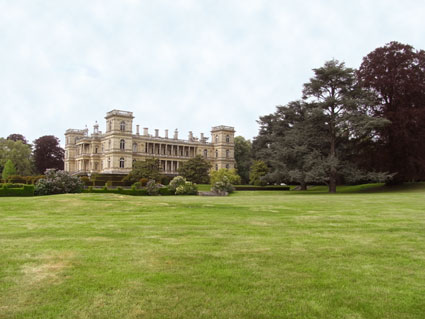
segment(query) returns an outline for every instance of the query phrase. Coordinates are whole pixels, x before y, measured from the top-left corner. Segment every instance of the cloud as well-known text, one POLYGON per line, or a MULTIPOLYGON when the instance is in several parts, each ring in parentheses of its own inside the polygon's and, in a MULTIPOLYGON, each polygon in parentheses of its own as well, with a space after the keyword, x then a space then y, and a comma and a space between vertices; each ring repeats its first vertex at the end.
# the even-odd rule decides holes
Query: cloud
POLYGON ((102 125, 105 112, 115 108, 133 111, 136 117, 135 123, 145 127, 173 130, 178 127, 183 137, 190 131, 207 133, 212 126, 221 124, 234 125, 238 133, 250 138, 257 134, 257 117, 274 111, 275 106, 299 98, 302 86, 312 75, 311 69, 320 66, 328 59, 335 58, 345 61, 348 66, 358 67, 363 57, 375 48, 393 40, 411 44, 417 48, 425 48, 422 33, 425 4, 419 1, 298 1, 139 1, 135 0, 49 1, 0 0, 0 57, 2 65, 0 76, 0 108, 2 121, 0 136, 21 132, 31 141, 44 134, 54 134, 62 139, 66 128, 82 128, 87 124, 90 128, 96 119, 102 125))

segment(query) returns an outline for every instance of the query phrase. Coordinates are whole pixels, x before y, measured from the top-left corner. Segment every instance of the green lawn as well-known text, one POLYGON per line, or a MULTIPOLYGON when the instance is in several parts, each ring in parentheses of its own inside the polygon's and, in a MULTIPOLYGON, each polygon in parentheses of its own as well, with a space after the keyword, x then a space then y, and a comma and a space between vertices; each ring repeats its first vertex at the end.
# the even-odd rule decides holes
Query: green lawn
POLYGON ((242 191, 227 197, 139 197, 109 194, 85 194, 22 198, 0 198, 0 318, 356 318, 425 318, 425 186, 421 184, 391 190, 379 186, 343 188, 335 195, 325 193, 326 189, 320 187, 306 192, 286 191, 242 191))

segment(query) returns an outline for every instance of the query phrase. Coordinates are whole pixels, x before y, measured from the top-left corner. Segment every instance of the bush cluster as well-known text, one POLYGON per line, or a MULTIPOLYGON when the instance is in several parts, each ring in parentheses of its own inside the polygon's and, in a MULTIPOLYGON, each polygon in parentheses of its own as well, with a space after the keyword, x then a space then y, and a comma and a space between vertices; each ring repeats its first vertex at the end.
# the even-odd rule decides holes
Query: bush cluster
POLYGON ((196 184, 188 181, 183 177, 181 176, 175 176, 170 182, 169 186, 170 192, 171 192, 177 195, 197 195, 198 193, 198 189, 196 184))
POLYGON ((35 186, 35 193, 38 195, 61 194, 66 193, 77 193, 82 192, 84 187, 84 183, 79 178, 75 176, 71 176, 68 172, 62 171, 57 171, 53 169, 48 169, 45 174, 45 178, 40 179, 35 186))
POLYGON ((211 191, 218 193, 225 193, 223 192, 229 193, 233 193, 235 189, 234 188, 234 187, 227 176, 223 176, 221 179, 221 180, 215 182, 212 186, 211 191))

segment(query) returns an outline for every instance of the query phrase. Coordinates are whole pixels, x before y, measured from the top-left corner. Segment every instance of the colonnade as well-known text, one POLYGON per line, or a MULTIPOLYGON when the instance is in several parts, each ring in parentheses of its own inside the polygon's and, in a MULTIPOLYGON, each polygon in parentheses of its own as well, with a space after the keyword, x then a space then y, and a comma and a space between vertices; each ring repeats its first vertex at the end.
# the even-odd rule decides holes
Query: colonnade
POLYGON ((193 146, 187 146, 157 143, 153 143, 147 142, 145 144, 145 153, 149 154, 158 155, 189 157, 195 157, 196 155, 196 148, 193 146))

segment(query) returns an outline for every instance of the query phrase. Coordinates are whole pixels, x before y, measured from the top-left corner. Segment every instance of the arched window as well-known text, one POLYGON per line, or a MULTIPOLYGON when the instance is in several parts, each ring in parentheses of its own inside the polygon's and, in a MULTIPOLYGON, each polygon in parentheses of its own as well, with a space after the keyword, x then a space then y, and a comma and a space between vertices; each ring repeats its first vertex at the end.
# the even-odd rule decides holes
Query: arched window
POLYGON ((215 138, 215 142, 218 143, 218 135, 216 135, 215 138))
POLYGON ((108 161, 107 166, 109 169, 111 166, 111 161, 110 157, 108 157, 108 161))
POLYGON ((229 154, 230 154, 229 150, 226 150, 226 158, 229 158, 229 154))
POLYGON ((124 158, 120 158, 120 168, 124 168, 124 158))
POLYGON ((226 143, 229 143, 230 142, 230 138, 229 135, 226 135, 226 143))
POLYGON ((126 140, 122 139, 120 141, 120 149, 123 150, 125 149, 125 141, 126 140))
POLYGON ((226 164, 226 169, 229 169, 229 164, 226 164))
POLYGON ((133 143, 133 152, 137 152, 137 143, 133 143))
POLYGON ((125 131, 125 127, 126 127, 125 121, 122 121, 120 124, 120 131, 125 131))
POLYGON ((207 158, 208 156, 208 151, 206 148, 204 151, 204 157, 207 158))
POLYGON ((215 165, 215 170, 218 171, 218 164, 215 165))
POLYGON ((95 154, 99 153, 98 152, 98 147, 95 147, 95 154))
POLYGON ((216 158, 218 158, 218 150, 215 151, 216 158))

